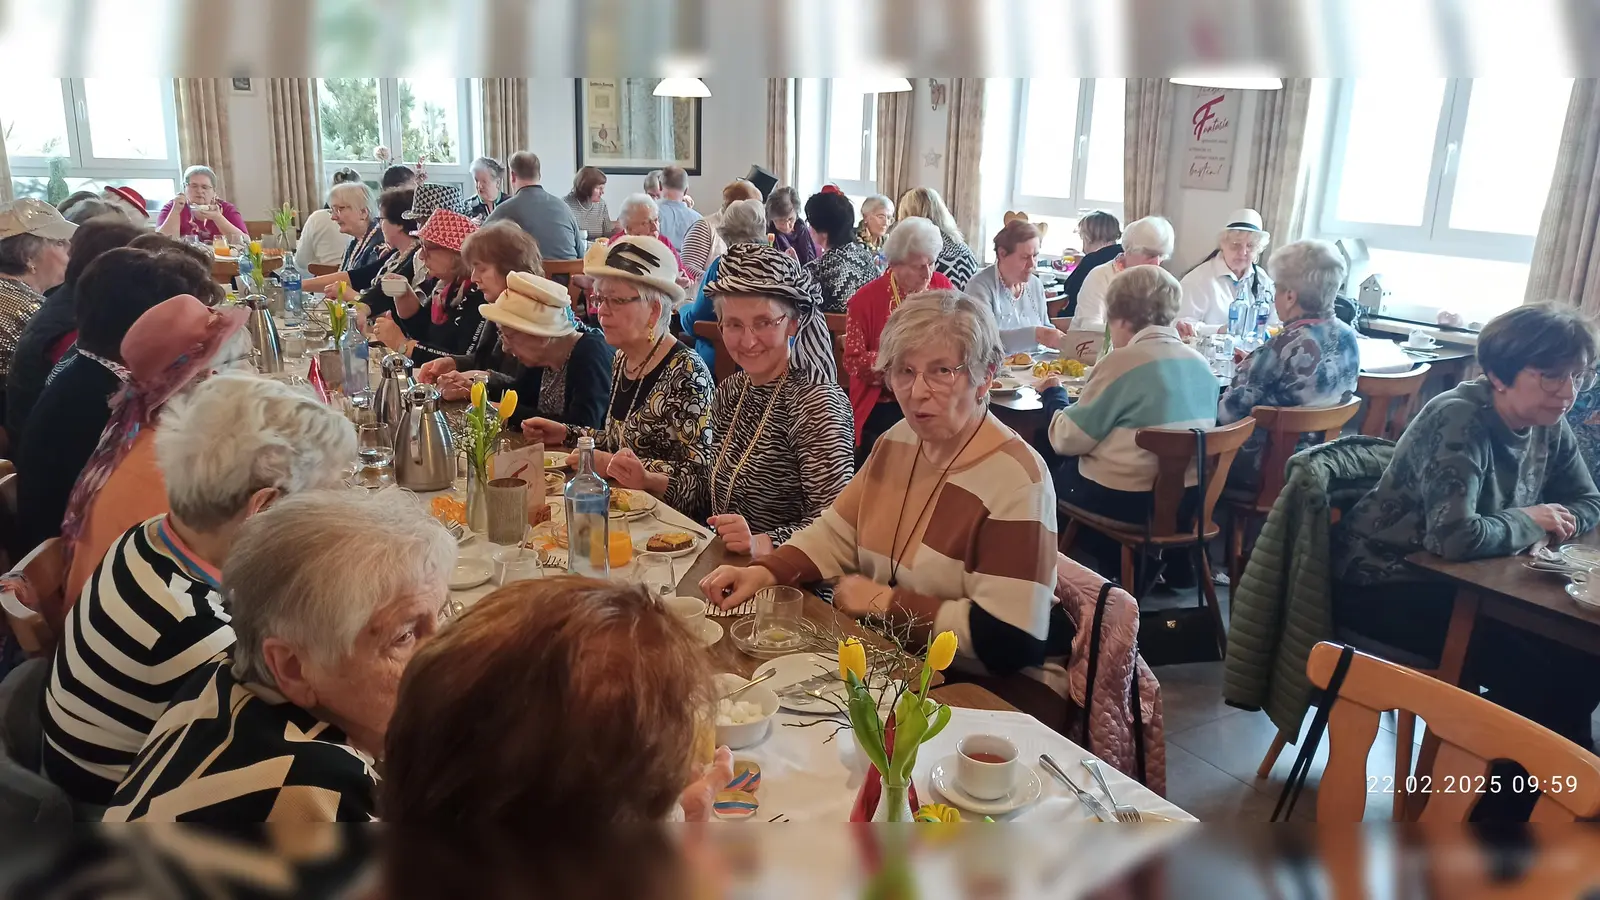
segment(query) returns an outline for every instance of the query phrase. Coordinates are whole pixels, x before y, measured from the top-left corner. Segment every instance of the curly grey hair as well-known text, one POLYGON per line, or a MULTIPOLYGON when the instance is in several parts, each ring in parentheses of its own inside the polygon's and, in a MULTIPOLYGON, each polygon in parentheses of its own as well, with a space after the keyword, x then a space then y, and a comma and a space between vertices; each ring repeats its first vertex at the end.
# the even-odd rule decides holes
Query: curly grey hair
POLYGON ((920 217, 908 217, 895 224, 888 234, 884 246, 885 257, 890 264, 900 262, 913 255, 925 256, 931 261, 936 260, 943 248, 943 234, 937 225, 928 219, 920 217))
POLYGON ((876 371, 885 372, 900 364, 912 349, 941 341, 951 343, 965 368, 969 382, 987 384, 1003 359, 1002 344, 994 316, 987 305, 962 292, 950 289, 940 289, 920 292, 907 297, 890 316, 882 333, 875 367, 876 371))
POLYGON ((766 233, 766 214, 764 205, 761 200, 748 199, 733 202, 723 211, 718 231, 724 242, 730 246, 739 243, 763 241, 766 233))

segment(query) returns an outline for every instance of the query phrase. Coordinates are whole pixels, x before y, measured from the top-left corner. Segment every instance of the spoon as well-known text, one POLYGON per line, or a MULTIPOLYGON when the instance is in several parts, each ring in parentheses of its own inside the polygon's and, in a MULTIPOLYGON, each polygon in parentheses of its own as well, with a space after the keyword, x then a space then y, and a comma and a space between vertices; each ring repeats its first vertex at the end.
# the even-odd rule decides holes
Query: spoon
POLYGON ((748 681, 744 684, 723 695, 721 699, 731 699, 736 697, 752 687, 774 677, 777 673, 775 669, 769 671, 758 677, 748 681))

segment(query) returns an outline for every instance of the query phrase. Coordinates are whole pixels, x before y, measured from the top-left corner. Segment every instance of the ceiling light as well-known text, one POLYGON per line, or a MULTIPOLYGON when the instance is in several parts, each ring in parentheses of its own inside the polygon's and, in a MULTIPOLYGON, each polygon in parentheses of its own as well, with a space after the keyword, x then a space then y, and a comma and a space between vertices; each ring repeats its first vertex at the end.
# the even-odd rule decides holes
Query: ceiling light
POLYGON ((1174 77, 1169 80, 1174 84, 1234 90, 1278 90, 1282 88, 1282 78, 1265 76, 1191 75, 1186 77, 1174 77))
POLYGON ((705 98, 711 95, 708 87, 700 78, 692 77, 670 77, 661 79, 653 91, 653 96, 668 97, 705 98))
POLYGON ((875 78, 867 80, 867 92, 876 94, 906 92, 913 90, 913 86, 907 78, 899 77, 887 77, 883 78, 875 78))

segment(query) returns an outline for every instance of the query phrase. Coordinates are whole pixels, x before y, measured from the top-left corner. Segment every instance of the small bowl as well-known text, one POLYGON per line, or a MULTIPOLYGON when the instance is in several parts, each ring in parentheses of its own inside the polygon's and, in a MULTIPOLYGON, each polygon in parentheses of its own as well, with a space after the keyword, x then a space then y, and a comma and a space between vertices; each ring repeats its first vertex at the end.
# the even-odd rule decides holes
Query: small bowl
POLYGON ((992 380, 990 389, 991 393, 1002 394, 1016 393, 1021 388, 1021 382, 1017 379, 1007 376, 999 376, 992 380))
POLYGON ((392 298, 399 297, 406 293, 409 286, 407 279, 400 275, 383 275, 380 282, 383 293, 392 298))
MULTIPOLYGON (((759 684, 751 687, 735 698, 736 702, 743 701, 759 704, 764 717, 756 721, 739 725, 716 725, 716 743, 735 750, 751 746, 765 739, 769 731, 772 718, 779 708, 779 698, 766 684, 759 684)), ((720 697, 746 683, 749 679, 736 674, 718 674, 715 679, 716 696, 720 697)))

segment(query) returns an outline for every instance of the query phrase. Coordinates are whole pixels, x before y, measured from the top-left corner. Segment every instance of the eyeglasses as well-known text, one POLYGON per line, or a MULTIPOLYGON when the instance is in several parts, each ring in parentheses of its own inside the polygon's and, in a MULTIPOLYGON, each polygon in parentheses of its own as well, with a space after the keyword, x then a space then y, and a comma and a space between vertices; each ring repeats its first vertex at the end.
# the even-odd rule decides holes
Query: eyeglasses
POLYGON ((1541 389, 1547 393, 1556 394, 1569 385, 1579 394, 1594 388, 1600 379, 1600 373, 1591 368, 1562 374, 1552 375, 1536 371, 1536 376, 1541 389))
POLYGON ((740 321, 724 322, 719 322, 718 327, 723 335, 736 340, 742 338, 747 333, 752 334, 759 339, 766 339, 771 337, 780 330, 785 322, 789 319, 789 315, 782 315, 774 319, 759 318, 747 325, 740 321))
POLYGON ((622 298, 597 294, 591 299, 591 303, 597 307, 604 305, 605 306, 617 307, 639 302, 642 298, 638 296, 622 298))
POLYGON ((889 372, 889 383, 897 394, 911 390, 919 376, 923 379, 930 389, 936 391, 947 391, 953 387, 960 372, 967 369, 966 365, 951 367, 941 366, 925 371, 919 371, 906 366, 899 367, 889 372))

